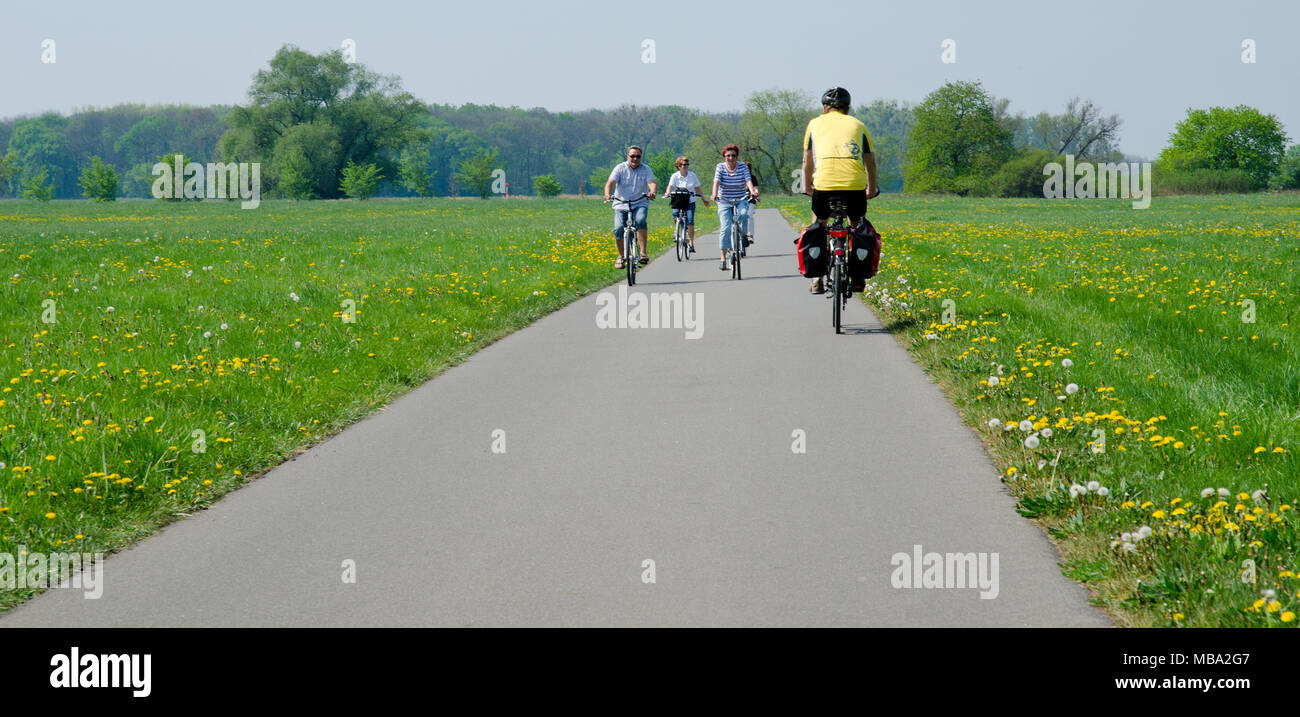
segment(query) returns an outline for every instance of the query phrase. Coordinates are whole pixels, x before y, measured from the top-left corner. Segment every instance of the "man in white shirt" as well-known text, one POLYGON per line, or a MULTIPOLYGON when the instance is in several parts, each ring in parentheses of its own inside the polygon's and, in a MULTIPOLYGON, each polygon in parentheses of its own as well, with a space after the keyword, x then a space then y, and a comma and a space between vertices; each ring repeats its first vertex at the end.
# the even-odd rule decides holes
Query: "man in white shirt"
POLYGON ((629 212, 635 225, 641 265, 648 264, 646 216, 650 199, 655 199, 657 192, 657 185, 653 171, 642 162, 642 149, 634 145, 627 149, 627 160, 613 169, 605 185, 604 194, 605 201, 611 201, 611 192, 618 188, 613 197, 615 214, 614 233, 620 256, 615 263, 615 269, 624 268, 623 260, 624 250, 622 231, 629 212), (648 194, 648 198, 641 197, 648 194))

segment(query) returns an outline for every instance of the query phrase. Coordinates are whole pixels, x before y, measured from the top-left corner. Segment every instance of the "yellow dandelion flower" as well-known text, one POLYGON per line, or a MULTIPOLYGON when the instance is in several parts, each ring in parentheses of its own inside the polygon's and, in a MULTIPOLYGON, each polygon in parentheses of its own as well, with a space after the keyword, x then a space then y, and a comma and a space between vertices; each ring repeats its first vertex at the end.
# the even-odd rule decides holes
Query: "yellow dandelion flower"
POLYGON ((1285 623, 1291 622, 1295 620, 1295 613, 1291 611, 1285 611, 1280 616, 1280 620, 1285 623))
POLYGON ((48 519, 52 519, 56 518, 56 514, 53 512, 47 512, 44 516, 48 519))

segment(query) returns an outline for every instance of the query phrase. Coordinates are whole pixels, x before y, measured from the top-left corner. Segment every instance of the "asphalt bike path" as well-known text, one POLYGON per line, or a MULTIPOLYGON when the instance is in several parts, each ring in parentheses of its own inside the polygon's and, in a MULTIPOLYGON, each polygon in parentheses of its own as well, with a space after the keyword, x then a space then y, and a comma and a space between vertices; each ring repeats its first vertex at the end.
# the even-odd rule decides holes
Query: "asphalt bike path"
POLYGON ((670 250, 641 270, 631 291, 611 285, 489 346, 464 362, 225 498, 105 561, 102 598, 88 601, 80 590, 53 589, 1 617, 0 627, 227 626, 744 626, 1102 626, 1111 624, 1059 570, 1057 552, 1040 530, 1020 516, 978 440, 935 386, 856 296, 845 311, 843 335, 832 332, 830 299, 811 295, 796 268, 791 229, 776 210, 761 210, 741 282, 719 269, 716 234, 697 237, 698 254, 679 264, 670 250), (651 299, 660 328, 640 328, 639 302, 651 299))

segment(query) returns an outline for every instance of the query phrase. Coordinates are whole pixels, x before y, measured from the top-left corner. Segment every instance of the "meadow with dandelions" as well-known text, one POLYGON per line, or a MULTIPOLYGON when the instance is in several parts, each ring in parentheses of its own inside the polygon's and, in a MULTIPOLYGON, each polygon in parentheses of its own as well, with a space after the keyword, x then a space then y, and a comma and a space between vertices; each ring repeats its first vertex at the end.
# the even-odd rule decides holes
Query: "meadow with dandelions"
MULTIPOLYGON (((622 276, 613 266, 612 212, 598 200, 447 200, 345 202, 265 202, 257 210, 241 210, 235 202, 0 202, 0 552, 111 552, 193 511, 449 367, 490 342, 622 276)), ((652 211, 651 251, 670 246, 668 209, 660 201, 652 211)), ((18 603, 32 592, 0 589, 0 609, 18 603)), ((716 216, 700 213, 701 232, 716 229, 716 216)))
MULTIPOLYGON (((1295 509, 1300 498, 1300 316, 1300 195, 1158 198, 1144 211, 1124 201, 884 198, 872 201, 868 214, 884 238, 883 261, 863 298, 945 391, 970 426, 980 434, 1023 514, 1041 523, 1061 549, 1065 574, 1091 587, 1096 601, 1124 626, 1295 626, 1300 606, 1300 537, 1295 509)), ((809 221, 806 199, 782 202, 784 214, 796 224, 809 221)), ((924 450, 923 435, 910 450, 924 450)))

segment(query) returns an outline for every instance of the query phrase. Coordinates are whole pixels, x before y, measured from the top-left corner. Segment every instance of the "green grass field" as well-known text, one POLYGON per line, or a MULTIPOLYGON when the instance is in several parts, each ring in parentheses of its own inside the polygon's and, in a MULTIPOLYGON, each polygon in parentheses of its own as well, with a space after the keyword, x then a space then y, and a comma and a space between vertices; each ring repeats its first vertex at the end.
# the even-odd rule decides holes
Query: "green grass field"
MULTIPOLYGON (((950 397, 969 425, 979 432, 1026 516, 1035 517, 1061 547, 1066 573, 1094 589, 1099 604, 1125 625, 1293 626, 1300 607, 1300 543, 1294 509, 1300 494, 1300 380, 1297 273, 1300 268, 1300 196, 1290 195, 1159 198, 1145 211, 1121 201, 921 199, 888 197, 873 201, 868 214, 884 238, 884 260, 864 297, 950 397)), ((806 198, 782 201, 783 212, 796 224, 809 221, 806 198)), ((912 449, 924 450, 924 435, 912 449)))
MULTIPOLYGON (((622 276, 613 267, 612 212, 598 200, 373 200, 364 202, 265 202, 259 210, 242 211, 234 202, 1 202, 0 210, 0 457, 0 552, 111 552, 177 517, 184 516, 449 367, 490 342, 622 276)), ((671 222, 665 202, 656 202, 651 215, 651 252, 668 248, 671 222)), ((0 590, 0 609, 27 598, 32 591, 0 590)), ((716 215, 700 212, 701 232, 716 229, 716 215)))
MULTIPOLYGON (((248 213, 232 203, 0 202, 0 551, 113 551, 194 510, 419 384, 486 344, 618 278, 607 206, 592 200, 373 200, 365 202, 270 202, 248 213)), ((883 198, 869 212, 885 238, 885 261, 866 298, 981 435, 1025 514, 1040 522, 1062 549, 1066 573, 1089 587, 1123 625, 1294 625, 1300 594, 1295 502, 1300 491, 1300 395, 1294 278, 1300 253, 1300 199, 1296 195, 1158 198, 1148 210, 1133 210, 1127 202, 883 198)), ((658 202, 651 215, 653 251, 668 247, 667 208, 658 202)), ((807 221, 806 198, 766 198, 793 219, 807 221)), ((0 591, 0 608, 27 598, 31 591, 0 591)), ((716 230, 716 214, 699 212, 700 232, 716 230)))

